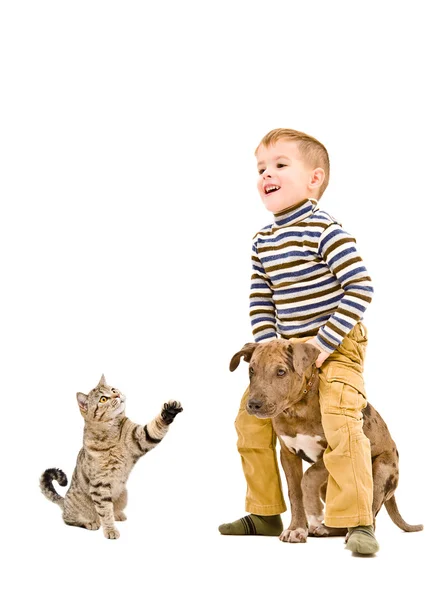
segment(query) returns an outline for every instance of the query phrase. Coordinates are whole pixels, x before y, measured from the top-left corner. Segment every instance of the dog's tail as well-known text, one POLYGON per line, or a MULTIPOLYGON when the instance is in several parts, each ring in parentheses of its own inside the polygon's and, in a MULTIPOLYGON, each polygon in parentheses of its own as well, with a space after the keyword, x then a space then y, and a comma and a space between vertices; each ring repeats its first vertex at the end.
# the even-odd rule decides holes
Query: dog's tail
POLYGON ((55 480, 62 486, 67 486, 67 478, 65 474, 62 470, 55 468, 50 468, 45 471, 42 475, 40 479, 40 488, 45 497, 51 501, 57 504, 62 508, 64 503, 64 498, 57 493, 53 485, 53 480, 55 480))
POLYGON ((406 523, 400 514, 397 505, 396 500, 394 495, 385 502, 385 507, 390 517, 395 524, 405 532, 412 532, 419 531, 423 530, 423 525, 410 525, 406 523))

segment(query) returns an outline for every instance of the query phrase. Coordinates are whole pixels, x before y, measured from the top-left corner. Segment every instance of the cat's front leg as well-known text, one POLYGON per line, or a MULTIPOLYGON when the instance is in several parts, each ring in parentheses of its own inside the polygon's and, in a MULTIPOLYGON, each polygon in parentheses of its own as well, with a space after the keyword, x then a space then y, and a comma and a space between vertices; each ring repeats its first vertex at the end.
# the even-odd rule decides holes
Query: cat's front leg
POLYGON ((132 443, 134 447, 134 452, 143 455, 160 443, 166 434, 170 425, 178 414, 184 410, 179 402, 175 401, 169 401, 163 405, 159 414, 151 422, 144 426, 136 425, 130 435, 132 443))
POLYGON ((123 511, 127 504, 127 491, 125 487, 124 489, 118 498, 114 503, 114 515, 115 521, 123 521, 127 520, 127 518, 123 511))
POLYGON ((105 537, 109 539, 118 539, 120 535, 115 526, 113 501, 111 495, 111 488, 110 484, 98 484, 100 485, 90 487, 90 494, 98 514, 103 531, 105 537))

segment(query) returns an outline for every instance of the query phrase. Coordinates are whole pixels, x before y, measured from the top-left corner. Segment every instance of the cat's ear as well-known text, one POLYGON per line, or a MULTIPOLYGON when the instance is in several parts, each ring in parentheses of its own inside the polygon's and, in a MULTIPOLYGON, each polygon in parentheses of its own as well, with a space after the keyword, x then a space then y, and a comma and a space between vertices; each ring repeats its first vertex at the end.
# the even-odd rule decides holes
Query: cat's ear
POLYGON ((78 392, 77 395, 77 399, 79 407, 82 412, 87 412, 88 408, 88 398, 85 394, 78 392))
POLYGON ((101 378, 97 386, 97 387, 107 385, 106 382, 104 374, 102 374, 101 378))

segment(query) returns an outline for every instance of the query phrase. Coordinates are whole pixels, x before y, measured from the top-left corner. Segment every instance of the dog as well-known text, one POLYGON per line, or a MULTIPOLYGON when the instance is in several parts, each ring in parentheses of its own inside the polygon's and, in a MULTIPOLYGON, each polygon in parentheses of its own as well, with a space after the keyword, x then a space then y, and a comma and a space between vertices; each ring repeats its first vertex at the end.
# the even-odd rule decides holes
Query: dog
MULTIPOLYGON (((294 343, 281 339, 276 339, 269 342, 245 344, 231 359, 230 370, 235 371, 242 358, 249 363, 250 381, 249 394, 246 407, 248 413, 261 419, 270 418, 275 432, 280 442, 280 457, 287 481, 292 517, 289 527, 282 532, 280 539, 285 542, 305 542, 308 535, 321 537, 346 534, 348 529, 328 527, 323 524, 323 503, 326 493, 328 473, 323 461, 323 453, 327 446, 321 420, 318 387, 319 382, 318 371, 314 364, 319 352, 312 344, 294 343), (311 465, 303 474, 303 459, 311 465)), ((399 475, 398 463, 399 455, 395 444, 383 419, 369 402, 363 411, 363 430, 371 445, 372 468, 374 487, 372 508, 374 520, 383 504, 394 523, 404 531, 409 532, 423 530, 423 525, 410 525, 404 521, 399 512, 394 494, 397 487, 399 475)))

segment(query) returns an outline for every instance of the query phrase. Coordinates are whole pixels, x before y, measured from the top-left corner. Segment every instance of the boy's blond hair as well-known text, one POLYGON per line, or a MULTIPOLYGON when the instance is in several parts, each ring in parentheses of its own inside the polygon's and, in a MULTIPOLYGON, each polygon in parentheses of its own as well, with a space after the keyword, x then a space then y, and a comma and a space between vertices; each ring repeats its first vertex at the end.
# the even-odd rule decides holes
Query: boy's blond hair
POLYGON ((255 151, 255 156, 260 146, 268 147, 281 140, 293 141, 296 142, 302 159, 313 169, 318 168, 322 168, 325 173, 325 177, 323 183, 320 187, 317 194, 317 199, 321 198, 329 183, 330 165, 328 153, 323 144, 316 139, 304 133, 291 129, 279 128, 271 131, 264 136, 255 151))

